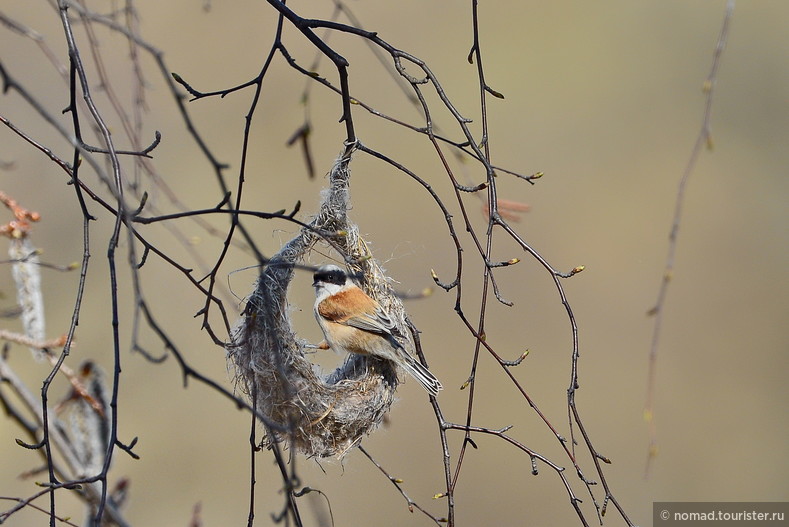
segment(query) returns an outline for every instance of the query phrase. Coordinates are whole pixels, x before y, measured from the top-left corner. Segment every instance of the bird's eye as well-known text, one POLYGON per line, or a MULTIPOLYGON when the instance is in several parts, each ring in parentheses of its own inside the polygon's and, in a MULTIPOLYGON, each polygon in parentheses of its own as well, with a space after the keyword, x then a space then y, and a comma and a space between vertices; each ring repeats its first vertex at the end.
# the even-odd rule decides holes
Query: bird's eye
POLYGON ((345 284, 347 277, 344 271, 337 269, 332 269, 328 270, 321 270, 315 273, 314 278, 316 282, 322 282, 340 285, 341 286, 345 284))
POLYGON ((332 283, 339 285, 345 285, 346 276, 344 272, 340 270, 334 270, 329 273, 328 280, 332 283))

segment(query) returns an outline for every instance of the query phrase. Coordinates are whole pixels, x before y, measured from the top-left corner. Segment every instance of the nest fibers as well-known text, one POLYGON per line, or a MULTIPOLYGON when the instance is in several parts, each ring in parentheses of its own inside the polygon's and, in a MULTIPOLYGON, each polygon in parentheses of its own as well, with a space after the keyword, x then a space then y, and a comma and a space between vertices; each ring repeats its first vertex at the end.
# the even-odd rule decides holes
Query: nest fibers
POLYGON ((401 302, 394 294, 383 271, 371 257, 365 243, 359 236, 358 227, 347 220, 349 201, 349 166, 352 148, 348 148, 330 172, 330 188, 324 192, 320 210, 307 227, 303 229, 272 258, 262 272, 226 348, 239 387, 251 398, 258 411, 266 417, 267 441, 284 441, 309 456, 342 456, 378 426, 393 402, 398 380, 396 367, 392 362, 353 353, 334 371, 325 376, 304 356, 305 342, 296 337, 288 317, 287 288, 293 276, 294 265, 303 260, 317 242, 324 238, 345 257, 352 271, 363 277, 360 286, 388 312, 400 335, 410 335, 400 343, 409 351, 414 349, 413 337, 401 302))

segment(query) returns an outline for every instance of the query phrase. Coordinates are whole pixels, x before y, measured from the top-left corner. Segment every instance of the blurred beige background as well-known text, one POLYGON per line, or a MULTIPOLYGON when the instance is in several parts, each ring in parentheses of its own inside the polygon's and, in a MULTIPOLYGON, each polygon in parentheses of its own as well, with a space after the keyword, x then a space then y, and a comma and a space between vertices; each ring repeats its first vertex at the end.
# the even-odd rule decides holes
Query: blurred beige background
MULTIPOLYGON (((481 39, 487 83, 507 100, 487 100, 493 163, 523 173, 546 172, 536 186, 500 174, 500 197, 530 204, 516 228, 557 269, 586 265, 584 272, 563 283, 579 325, 581 349, 578 407, 596 448, 614 462, 605 468, 608 484, 635 524, 650 525, 653 501, 781 501, 789 494, 786 400, 789 239, 787 211, 789 152, 789 3, 778 1, 738 2, 718 77, 712 120, 714 151, 703 153, 688 187, 673 282, 668 297, 659 358, 656 399, 659 452, 648 479, 644 477, 648 438, 643 412, 652 321, 644 314, 654 303, 664 262, 677 185, 700 127, 705 102, 701 86, 708 73, 726 2, 648 1, 508 2, 480 6, 481 39)), ((123 368, 119 419, 122 440, 139 437, 137 462, 118 452, 112 475, 131 479, 130 523, 149 526, 187 525, 197 502, 205 525, 245 525, 248 511, 249 415, 195 381, 185 389, 174 359, 155 366, 129 351, 129 273, 121 273, 123 368)), ((302 202, 302 220, 315 210, 329 169, 344 139, 338 99, 319 86, 312 86, 313 145, 318 177, 308 181, 300 151, 283 145, 304 118, 300 98, 306 81, 276 58, 253 122, 244 207, 271 212, 302 202)), ((257 73, 272 41, 275 17, 265 2, 213 2, 208 13, 199 2, 138 3, 141 34, 164 52, 168 66, 200 90, 216 90, 245 82, 257 73)), ((528 347, 531 355, 513 372, 552 423, 568 437, 566 399, 571 347, 570 327, 548 273, 499 233, 493 246, 496 259, 523 258, 522 264, 496 272, 505 297, 516 304, 511 309, 489 301, 488 338, 500 354, 513 359, 528 347)), ((401 289, 416 292, 432 285, 430 270, 451 281, 456 258, 441 213, 417 184, 369 157, 359 154, 353 165, 353 217, 401 289)), ((578 523, 558 476, 543 464, 534 478, 528 457, 493 437, 474 437, 480 449, 467 452, 456 493, 458 525, 572 525, 578 523)), ((364 25, 392 44, 427 61, 460 112, 480 131, 476 69, 465 61, 472 40, 469 2, 406 1, 390 4, 348 1, 364 25)), ((82 257, 80 210, 62 171, 4 127, 0 131, 0 161, 14 165, 0 171, 0 188, 43 216, 32 238, 47 262, 66 264, 82 257)), ((421 388, 409 381, 401 389, 388 426, 363 441, 366 448, 397 478, 411 498, 440 517, 446 504, 431 497, 444 490, 436 420, 421 388)), ((335 525, 430 525, 358 451, 342 461, 295 459, 301 484, 322 490, 330 500, 335 525)), ((142 60, 148 89, 144 135, 164 134, 153 160, 163 180, 189 208, 213 207, 222 197, 213 173, 188 136, 158 71, 148 55, 142 60)), ((141 273, 148 302, 185 357, 202 373, 232 388, 222 349, 214 346, 193 316, 202 306, 201 296, 173 269, 151 257, 141 273)), ((439 399, 448 420, 464 422, 468 392, 458 390, 468 376, 474 344, 453 311, 455 295, 438 290, 431 297, 406 304, 421 332, 431 368, 447 387, 439 399)), ((481 355, 474 424, 494 428, 513 424, 512 437, 563 466, 592 523, 592 503, 559 445, 491 359, 481 355)), ((425 139, 353 108, 361 142, 400 161, 431 183, 449 205, 466 249, 464 308, 472 321, 478 316, 479 264, 435 153, 425 139)), ((112 365, 106 250, 112 219, 91 203, 99 221, 92 225, 91 267, 72 365, 90 356, 108 368, 112 365)), ((245 114, 253 93, 249 89, 226 97, 189 103, 189 110, 235 188, 245 114)), ((353 94, 384 112, 419 125, 419 117, 358 38, 333 34, 329 43, 349 59, 353 94)), ((33 43, 0 25, 0 62, 56 116, 68 104, 62 80, 33 43)), ((0 424, 0 496, 25 497, 38 489, 15 476, 40 464, 38 456, 15 445, 22 432, 4 418, 0 424)), ((62 335, 70 321, 78 275, 43 270, 49 334, 62 335)), ((63 62, 67 58, 57 15, 47 4, 6 0, 1 12, 41 33, 63 62)), ((254 258, 234 247, 218 274, 238 298, 223 296, 234 320, 255 278, 254 258)), ((258 456, 256 525, 269 525, 283 503, 280 477, 267 453, 258 456)), ((0 97, 0 113, 70 160, 69 149, 12 91, 0 97)), ((127 43, 100 29, 101 48, 120 97, 129 105, 132 95, 127 43)), ((316 342, 321 337, 312 317, 311 277, 303 272, 292 285, 293 318, 300 335, 316 342)), ((296 231, 287 222, 247 221, 261 248, 271 254, 296 231)), ((222 243, 187 220, 174 222, 205 262, 214 263, 222 243)), ((14 346, 9 361, 36 394, 49 368, 31 362, 28 351, 14 346)), ((200 266, 160 224, 139 229, 188 266, 200 266)), ((305 525, 328 525, 326 500, 316 494, 302 500, 305 525)), ((300 64, 310 66, 315 53, 289 28, 283 40, 300 64)), ((333 3, 312 1, 288 4, 305 17, 330 17, 333 3)), ((15 304, 9 265, 0 267, 3 308, 15 304)), ((461 181, 478 182, 485 176, 476 164, 452 165, 461 181)), ((152 206, 165 213, 177 210, 146 178, 152 206)), ((43 525, 46 516, 29 510, 10 519, 9 525, 43 525)), ((484 217, 473 196, 464 196, 477 231, 484 234, 484 217)), ((435 107, 435 120, 452 138, 460 137, 448 113, 435 107)), ((81 507, 61 494, 62 513, 81 521, 81 507)), ((576 449, 587 477, 598 480, 583 444, 576 449)), ((154 334, 144 330, 143 343, 153 355, 164 351, 154 334)), ((463 435, 453 431, 450 435, 453 468, 463 435)), ((118 124, 111 123, 120 148, 128 148, 118 124)), ((623 523, 610 506, 605 524, 623 523)), ((94 84, 98 105, 109 112, 105 97, 94 84)), ((324 62, 319 70, 336 84, 336 76, 324 62)), ((226 219, 210 218, 211 224, 226 230, 226 219)), ((328 366, 340 359, 326 355, 320 360, 328 366)), ((125 237, 118 260, 125 262, 125 237)), ((18 331, 18 320, 3 323, 18 331)))

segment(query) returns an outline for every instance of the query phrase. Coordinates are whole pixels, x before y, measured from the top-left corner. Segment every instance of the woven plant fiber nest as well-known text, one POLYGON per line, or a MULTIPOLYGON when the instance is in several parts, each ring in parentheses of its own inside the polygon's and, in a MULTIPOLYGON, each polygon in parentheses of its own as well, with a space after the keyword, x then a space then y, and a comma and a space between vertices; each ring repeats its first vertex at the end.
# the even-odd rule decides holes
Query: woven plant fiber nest
MULTIPOLYGON (((348 221, 351 148, 348 148, 329 174, 330 187, 324 191, 319 213, 267 263, 260 275, 226 347, 238 388, 250 397, 260 413, 266 417, 267 441, 283 442, 310 457, 343 456, 378 426, 393 403, 398 382, 397 368, 392 362, 352 353, 335 371, 323 375, 305 354, 306 343, 297 337, 291 325, 287 293, 295 269, 309 254, 316 243, 325 240, 346 259, 350 272, 361 278, 359 285, 388 312, 400 335, 412 335, 402 303, 392 291, 389 280, 370 254, 357 226, 348 221)), ((409 336, 400 341, 407 350, 413 351, 413 337, 409 336)))

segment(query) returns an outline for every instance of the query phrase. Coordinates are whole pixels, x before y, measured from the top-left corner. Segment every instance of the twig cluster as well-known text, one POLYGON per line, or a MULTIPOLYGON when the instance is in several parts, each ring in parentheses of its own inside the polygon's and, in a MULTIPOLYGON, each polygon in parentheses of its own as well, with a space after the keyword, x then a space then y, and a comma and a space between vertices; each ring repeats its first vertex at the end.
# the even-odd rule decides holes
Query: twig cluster
MULTIPOLYGON (((582 526, 592 524, 565 466, 570 466, 593 505, 591 514, 600 523, 610 502, 627 525, 633 525, 609 486, 601 463, 609 460, 595 448, 577 407, 579 343, 578 326, 562 283, 584 269, 581 265, 564 272, 547 261, 513 225, 527 206, 500 197, 497 176, 512 176, 533 185, 543 173, 521 174, 493 164, 487 112, 489 97, 504 98, 486 81, 477 2, 472 1, 472 44, 467 60, 476 66, 482 132, 477 134, 425 61, 363 28, 343 2, 336 0, 333 19, 302 17, 281 0, 267 0, 279 23, 258 73, 238 86, 202 92, 168 66, 163 52, 140 37, 135 2, 128 0, 121 11, 101 15, 81 0, 58 0, 53 5, 67 42, 69 63, 61 66, 40 34, 3 15, 4 25, 24 38, 33 39, 62 74, 69 97, 70 127, 64 126, 53 111, 0 62, 3 91, 15 93, 70 145, 65 156, 0 114, 0 121, 14 134, 49 158, 66 176, 82 213, 83 251, 71 324, 58 351, 51 349, 53 369, 44 381, 40 400, 29 400, 30 419, 6 406, 6 413, 34 439, 28 446, 41 452, 48 466, 46 487, 0 515, 2 521, 41 496, 48 496, 50 524, 59 520, 56 493, 83 483, 93 519, 126 525, 107 482, 116 447, 133 456, 135 440, 124 443, 118 433, 118 397, 126 348, 121 340, 120 296, 117 276, 121 268, 129 271, 133 294, 129 350, 141 353, 155 364, 171 356, 179 365, 184 383, 196 379, 252 415, 249 526, 255 522, 256 423, 263 423, 286 497, 274 521, 303 526, 299 500, 310 488, 301 486, 295 462, 287 460, 282 444, 314 456, 343 455, 379 424, 393 401, 398 379, 392 364, 354 356, 326 377, 316 374, 287 318, 287 290, 294 271, 318 242, 333 248, 363 279, 363 286, 392 313, 418 356, 424 361, 418 331, 408 320, 383 271, 369 253, 357 227, 348 219, 351 154, 368 156, 418 184, 440 214, 453 247, 454 272, 447 278, 432 272, 436 286, 454 295, 454 310, 468 334, 465 416, 449 418, 438 398, 431 399, 436 420, 436 440, 441 444, 445 489, 435 497, 445 499, 445 515, 433 514, 408 496, 398 480, 366 450, 360 450, 394 484, 411 510, 417 509, 434 522, 456 525, 456 488, 463 476, 464 460, 479 435, 491 436, 527 455, 534 475, 545 465, 561 482, 582 526), (320 86, 337 95, 345 149, 333 170, 320 212, 310 220, 299 219, 300 204, 268 213, 245 206, 244 185, 256 113, 273 61, 281 60, 306 79, 305 102, 311 86, 320 86), (47 393, 54 378, 65 371, 80 315, 94 245, 91 224, 110 218, 112 231, 104 246, 111 301, 112 370, 106 381, 102 462, 89 474, 61 468, 53 449, 62 440, 47 393), (526 255, 545 270, 566 312, 568 328, 569 383, 567 387, 567 437, 562 434, 513 372, 527 354, 505 357, 503 337, 487 333, 490 302, 512 306, 499 285, 499 273, 508 272, 526 255), (189 132, 217 180, 221 191, 213 208, 190 208, 172 191, 151 160, 158 146, 169 139, 158 133, 144 141, 141 133, 146 82, 141 54, 151 58, 189 132), (142 276, 151 257, 169 266, 205 298, 197 314, 210 341, 227 349, 245 399, 196 369, 157 317, 146 296, 142 276), (529 447, 526 440, 512 435, 510 427, 479 426, 487 419, 476 410, 475 394, 489 388, 478 383, 476 375, 481 360, 492 360, 521 396, 522 407, 536 413, 560 446, 564 461, 553 460, 529 447), (371 47, 421 114, 419 125, 384 113, 352 94, 348 60, 328 44, 330 35, 341 33, 371 47), (240 162, 234 185, 189 112, 186 91, 194 102, 249 89, 254 92, 245 120, 240 162), (353 112, 362 111, 425 139, 441 164, 450 193, 441 195, 430 178, 362 140, 353 112), (231 250, 243 250, 263 267, 256 288, 247 301, 240 324, 233 328, 223 300, 222 268, 231 250), (129 112, 115 95, 94 31, 102 26, 127 44, 137 102, 129 112), (298 236, 269 258, 258 248, 248 226, 252 220, 285 222, 300 229, 298 236), (221 241, 219 252, 207 263, 178 227, 186 219, 221 241), (184 264, 167 248, 150 240, 142 226, 160 224, 171 232, 192 259, 184 264), (317 50, 310 68, 302 67, 286 45, 284 28, 293 28, 317 50), (471 160, 480 177, 463 182, 453 169, 452 158, 471 160), (494 249, 504 242, 514 242, 523 253, 501 261, 494 258, 494 249), (143 327, 156 335, 164 354, 151 353, 141 342, 143 327), (176 212, 164 212, 148 200, 148 189, 165 195, 176 212), (104 112, 96 105, 92 89, 100 84, 112 110, 104 112), (440 109, 451 115, 451 130, 439 130, 434 114, 440 109), (481 201, 486 220, 484 229, 477 228, 472 218, 481 201), (464 292, 472 281, 480 283, 481 295, 474 301, 464 292), (207 220, 220 215, 229 219, 226 230, 214 228, 207 220), (322 60, 329 60, 338 80, 318 72, 322 60), (121 124, 121 141, 111 132, 110 117, 121 124), (83 175, 88 168, 102 187, 98 188, 83 175), (591 471, 582 468, 584 456, 592 461, 591 471), (455 432, 460 434, 460 448, 453 448, 455 432), (88 50, 94 67, 85 67, 88 50), (483 269, 478 276, 466 269, 483 269), (127 150, 115 145, 128 141, 127 150), (437 95, 437 105, 427 101, 437 95)), ((310 141, 313 128, 308 110, 304 121, 288 142, 301 144, 309 176, 315 172, 310 141)), ((22 387, 7 364, 0 362, 0 377, 22 394, 22 387)), ((16 342, 43 345, 44 336, 27 335, 16 342)), ((80 397, 89 403, 96 398, 88 391, 80 397)))

